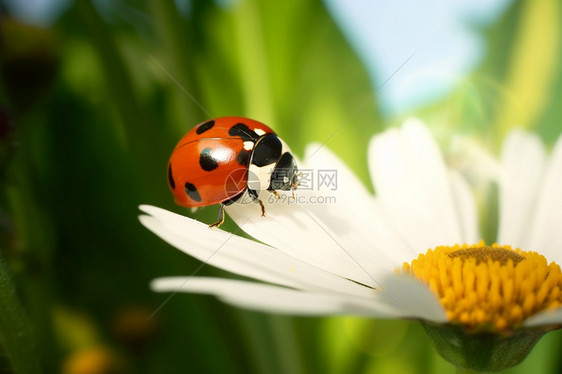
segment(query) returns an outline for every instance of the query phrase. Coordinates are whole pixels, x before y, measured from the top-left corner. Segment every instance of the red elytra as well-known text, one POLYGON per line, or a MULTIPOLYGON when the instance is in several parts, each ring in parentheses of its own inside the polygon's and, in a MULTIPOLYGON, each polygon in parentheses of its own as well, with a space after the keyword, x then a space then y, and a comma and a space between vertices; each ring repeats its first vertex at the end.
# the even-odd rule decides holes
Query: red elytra
POLYGON ((259 137, 265 134, 274 134, 274 131, 263 123, 243 117, 230 116, 218 118, 201 123, 185 134, 177 144, 170 158, 168 165, 168 183, 177 204, 187 207, 202 207, 226 202, 242 194, 247 186, 248 162, 253 145, 259 137))

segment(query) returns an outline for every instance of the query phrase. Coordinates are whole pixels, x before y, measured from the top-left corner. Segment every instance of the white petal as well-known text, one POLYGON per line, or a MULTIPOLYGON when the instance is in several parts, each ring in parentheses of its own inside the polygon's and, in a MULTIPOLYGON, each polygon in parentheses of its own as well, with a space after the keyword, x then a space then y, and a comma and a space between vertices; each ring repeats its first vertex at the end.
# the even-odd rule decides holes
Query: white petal
MULTIPOLYGON (((338 240, 350 253, 353 257, 373 274, 379 274, 381 269, 393 271, 396 266, 401 266, 402 261, 411 260, 411 252, 405 241, 399 236, 391 225, 377 202, 355 175, 340 159, 327 148, 317 144, 313 144, 307 147, 305 154, 306 163, 302 166, 307 170, 311 171, 316 179, 316 183, 312 190, 319 191, 317 195, 335 197, 330 202, 312 204, 310 200, 305 200, 306 204, 305 208, 321 219, 324 224, 338 236, 338 240), (334 190, 321 185, 323 181, 321 174, 326 171, 336 171, 337 183, 334 190)), ((296 191, 300 194, 305 191, 296 191)))
MULTIPOLYGON (((227 207, 228 214, 244 231, 255 238, 272 246, 295 258, 340 276, 374 287, 377 283, 376 276, 356 260, 352 252, 340 243, 339 236, 323 223, 322 219, 301 205, 294 204, 288 199, 277 200, 266 196, 262 200, 265 207, 265 217, 261 216, 260 207, 256 204, 233 204, 227 207)), ((348 226, 348 230, 353 225, 353 221, 344 221, 348 226)))
POLYGON ((551 325, 558 325, 562 324, 562 308, 557 308, 559 309, 544 311, 539 313, 525 320, 523 324, 525 327, 529 327, 551 325))
MULTIPOLYGON (((526 134, 521 131, 512 131, 508 136, 502 149, 501 164, 501 171, 499 185, 499 195, 500 199, 499 216, 498 243, 506 244, 526 250, 530 250, 530 235, 538 196, 538 192, 542 179, 546 157, 544 148, 537 136, 526 134)), ((538 247, 533 249, 541 251, 538 247)))
POLYGON ((457 172, 450 171, 450 175, 451 185, 457 213, 461 229, 462 243, 476 243, 479 241, 480 237, 478 229, 478 222, 475 199, 470 188, 464 178, 457 172))
POLYGON ((449 178, 440 151, 427 129, 418 120, 408 120, 400 130, 390 130, 374 138, 369 147, 369 156, 371 176, 375 186, 376 194, 395 227, 407 241, 416 254, 429 248, 439 245, 451 245, 461 241, 460 223, 456 214, 449 178))
POLYGON ((560 136, 554 148, 543 178, 541 187, 539 191, 537 207, 529 245, 527 250, 535 250, 545 255, 548 259, 556 261, 560 264, 562 263, 562 136, 560 136))
POLYGON ((140 217, 141 223, 171 245, 192 256, 204 262, 231 272, 278 284, 314 290, 329 290, 333 292, 346 293, 365 296, 370 294, 370 289, 314 267, 288 256, 268 246, 216 229, 211 229, 206 225, 196 221, 156 207, 144 205, 139 208, 150 215, 140 217))
POLYGON ((471 185, 480 186, 484 186, 490 183, 496 183, 500 175, 500 162, 496 157, 483 148, 481 144, 476 140, 466 136, 456 135, 453 138, 449 147, 448 164, 458 171, 469 181, 471 185))
POLYGON ((448 321, 444 310, 437 298, 426 285, 412 277, 398 274, 394 274, 384 279, 384 291, 390 295, 392 295, 392 299, 400 306, 401 312, 402 317, 411 317, 436 322, 443 323, 448 321))
POLYGON ((379 318, 413 318, 439 322, 447 322, 444 311, 435 297, 427 287, 414 279, 406 276, 393 276, 385 279, 386 289, 372 290, 371 298, 364 298, 332 293, 300 291, 271 285, 237 280, 201 277, 171 277, 155 279, 150 285, 153 290, 159 292, 179 292, 213 294, 229 304, 267 312, 297 314, 303 315, 308 314, 314 315, 341 314, 366 315, 379 318))
POLYGON ((372 300, 333 293, 306 292, 264 284, 235 280, 215 278, 195 277, 190 278, 180 277, 154 279, 151 285, 153 290, 159 292, 181 292, 211 294, 216 296, 225 302, 237 306, 266 312, 299 315, 325 315, 344 314, 365 315, 384 318, 397 318, 395 309, 384 304, 372 300))

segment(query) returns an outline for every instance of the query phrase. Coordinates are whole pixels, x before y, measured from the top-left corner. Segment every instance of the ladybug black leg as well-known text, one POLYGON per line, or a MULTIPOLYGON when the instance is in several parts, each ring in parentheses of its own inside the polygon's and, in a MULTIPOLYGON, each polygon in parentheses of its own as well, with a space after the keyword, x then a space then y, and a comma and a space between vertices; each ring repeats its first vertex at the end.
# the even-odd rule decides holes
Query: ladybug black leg
POLYGON ((219 227, 224 221, 225 216, 224 215, 224 204, 220 204, 218 214, 218 221, 210 225, 209 224, 209 228, 215 227, 219 227))
POLYGON ((258 197, 258 195, 256 191, 252 189, 248 188, 247 193, 248 191, 248 194, 252 200, 252 201, 256 201, 260 204, 261 210, 261 216, 264 217, 265 217, 265 208, 263 203, 258 197))

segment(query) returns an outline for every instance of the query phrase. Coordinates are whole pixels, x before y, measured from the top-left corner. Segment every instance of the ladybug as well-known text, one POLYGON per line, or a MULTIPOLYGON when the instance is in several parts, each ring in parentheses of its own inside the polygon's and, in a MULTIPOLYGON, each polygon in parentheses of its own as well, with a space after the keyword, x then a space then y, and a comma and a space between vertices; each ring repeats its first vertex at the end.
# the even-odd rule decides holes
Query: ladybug
POLYGON ((270 128, 263 123, 243 117, 230 116, 217 118, 199 124, 184 135, 174 149, 168 164, 167 174, 168 184, 176 203, 185 207, 201 207, 219 204, 218 221, 208 227, 219 227, 224 221, 224 207, 236 202, 242 203, 250 201, 260 203, 262 216, 265 216, 265 208, 259 196, 264 189, 279 198, 277 190, 294 191, 298 185, 297 177, 298 171, 295 159, 286 143, 270 128))

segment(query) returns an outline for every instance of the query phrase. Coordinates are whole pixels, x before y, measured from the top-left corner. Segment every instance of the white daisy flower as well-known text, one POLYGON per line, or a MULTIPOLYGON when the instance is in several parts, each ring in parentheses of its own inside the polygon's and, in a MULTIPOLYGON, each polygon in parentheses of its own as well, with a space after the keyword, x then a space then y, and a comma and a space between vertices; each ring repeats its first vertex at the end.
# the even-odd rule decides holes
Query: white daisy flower
MULTIPOLYGON (((557 143, 549 159, 538 137, 519 132, 510 133, 501 155, 499 245, 486 245, 480 241, 476 207, 470 188, 460 174, 447 168, 440 151, 430 133, 420 121, 411 118, 399 129, 392 129, 374 137, 369 148, 368 162, 376 194, 371 195, 349 169, 327 148, 312 144, 307 150, 302 170, 337 170, 337 189, 298 191, 298 201, 292 205, 290 198, 265 202, 266 217, 261 217, 260 210, 255 204, 228 206, 227 213, 254 241, 209 227, 205 224, 153 206, 140 206, 146 214, 139 218, 144 225, 173 246, 206 263, 259 281, 203 277, 168 277, 155 279, 150 286, 156 291, 212 294, 231 304, 260 311, 301 315, 361 315, 376 318, 404 318, 422 320, 432 340, 448 341, 440 326, 453 326, 462 335, 482 332, 505 336, 520 330, 539 329, 542 333, 562 323, 562 276, 558 265, 562 260, 562 137, 557 143)), ((459 360, 437 341, 437 348, 446 358, 458 365, 482 369, 496 369, 491 363, 475 364, 465 357, 459 360)), ((518 362, 509 362, 504 352, 502 365, 512 366, 518 362)), ((530 343, 525 355, 540 335, 530 343)))

